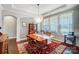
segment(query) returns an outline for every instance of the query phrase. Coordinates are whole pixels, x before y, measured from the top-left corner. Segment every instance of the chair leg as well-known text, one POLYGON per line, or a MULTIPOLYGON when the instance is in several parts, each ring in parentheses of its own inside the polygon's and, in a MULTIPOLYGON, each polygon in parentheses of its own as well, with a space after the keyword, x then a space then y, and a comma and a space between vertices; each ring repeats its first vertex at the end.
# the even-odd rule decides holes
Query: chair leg
POLYGON ((74 39, 72 43, 74 45, 76 45, 76 37, 74 37, 74 39))
POLYGON ((66 43, 66 35, 64 35, 64 43, 66 43))

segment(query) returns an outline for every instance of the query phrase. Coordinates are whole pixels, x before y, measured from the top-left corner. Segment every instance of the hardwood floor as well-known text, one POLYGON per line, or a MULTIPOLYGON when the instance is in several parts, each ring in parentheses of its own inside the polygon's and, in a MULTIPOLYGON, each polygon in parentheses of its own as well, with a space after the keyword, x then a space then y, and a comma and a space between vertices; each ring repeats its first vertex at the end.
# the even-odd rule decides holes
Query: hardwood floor
POLYGON ((13 39, 9 39, 8 42, 8 54, 18 54, 19 53, 18 48, 16 41, 16 39, 14 37, 13 39))

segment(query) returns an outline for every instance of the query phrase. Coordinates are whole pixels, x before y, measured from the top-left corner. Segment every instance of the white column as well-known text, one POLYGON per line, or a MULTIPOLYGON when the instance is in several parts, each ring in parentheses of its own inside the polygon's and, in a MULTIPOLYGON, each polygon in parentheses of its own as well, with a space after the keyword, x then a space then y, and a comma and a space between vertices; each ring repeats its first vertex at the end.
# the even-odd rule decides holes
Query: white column
POLYGON ((17 21, 17 41, 20 41, 20 18, 18 16, 17 21))

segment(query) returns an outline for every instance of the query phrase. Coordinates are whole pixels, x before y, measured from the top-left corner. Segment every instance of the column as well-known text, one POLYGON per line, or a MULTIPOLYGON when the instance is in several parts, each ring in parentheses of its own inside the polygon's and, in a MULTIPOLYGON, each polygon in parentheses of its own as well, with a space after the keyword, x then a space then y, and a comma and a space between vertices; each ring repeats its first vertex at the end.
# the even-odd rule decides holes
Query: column
POLYGON ((20 18, 18 16, 17 21, 17 41, 20 41, 20 18))

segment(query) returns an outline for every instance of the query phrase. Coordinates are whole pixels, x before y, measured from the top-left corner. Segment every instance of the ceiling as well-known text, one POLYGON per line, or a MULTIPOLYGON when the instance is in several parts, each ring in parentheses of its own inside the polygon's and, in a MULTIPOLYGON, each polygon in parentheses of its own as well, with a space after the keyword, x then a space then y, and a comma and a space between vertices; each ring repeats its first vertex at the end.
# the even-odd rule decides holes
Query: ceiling
MULTIPOLYGON (((22 13, 24 13, 26 15, 30 15, 32 18, 33 16, 38 14, 38 9, 37 4, 2 4, 3 8, 17 12, 22 13)), ((52 11, 50 10, 54 10, 64 5, 62 4, 40 4, 39 7, 39 14, 47 14, 45 13, 52 11)))
MULTIPOLYGON (((37 14, 38 8, 38 6, 35 4, 31 4, 27 5, 14 5, 16 9, 17 8, 20 9, 24 11, 26 11, 32 13, 37 14)), ((54 4, 41 4, 40 6, 39 4, 39 13, 41 14, 47 12, 60 6, 62 5, 56 4, 52 5, 54 4)))

